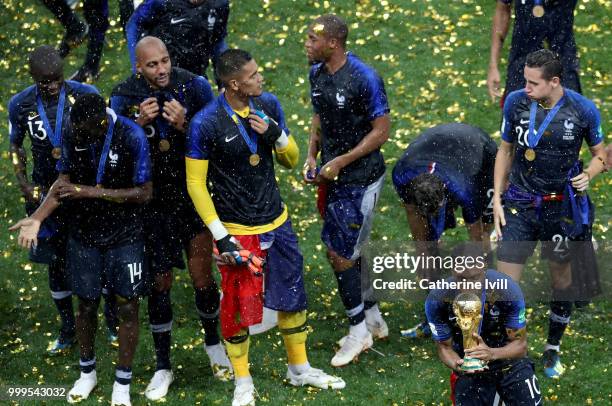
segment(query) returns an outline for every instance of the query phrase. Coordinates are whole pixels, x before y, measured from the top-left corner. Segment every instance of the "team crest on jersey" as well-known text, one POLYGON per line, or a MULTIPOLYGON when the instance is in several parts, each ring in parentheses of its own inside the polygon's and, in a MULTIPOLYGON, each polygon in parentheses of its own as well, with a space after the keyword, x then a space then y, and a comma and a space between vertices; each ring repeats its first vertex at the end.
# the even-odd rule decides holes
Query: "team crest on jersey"
POLYGON ((573 133, 574 125, 574 123, 570 120, 572 119, 568 119, 564 120, 564 131, 563 140, 569 141, 573 141, 575 137, 573 133))
POLYGON ((118 161, 119 155, 118 153, 115 153, 111 150, 109 150, 109 152, 108 156, 110 160, 109 162, 112 168, 116 166, 118 161))
POLYGON ((346 97, 339 92, 336 93, 336 98, 337 104, 339 108, 344 108, 345 106, 346 97))
POLYGON ((74 105, 75 101, 76 101, 73 95, 69 95, 68 98, 68 99, 70 106, 74 105))

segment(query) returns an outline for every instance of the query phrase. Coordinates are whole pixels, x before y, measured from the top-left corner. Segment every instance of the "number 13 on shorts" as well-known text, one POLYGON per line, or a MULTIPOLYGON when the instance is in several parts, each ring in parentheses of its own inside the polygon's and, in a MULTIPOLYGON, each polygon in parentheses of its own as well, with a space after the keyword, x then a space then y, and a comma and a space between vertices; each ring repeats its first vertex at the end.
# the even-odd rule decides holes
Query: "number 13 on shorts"
POLYGON ((134 262, 136 263, 129 263, 128 266, 130 274, 130 279, 132 284, 134 284, 136 280, 140 281, 142 278, 142 263, 138 262, 139 263, 134 262))

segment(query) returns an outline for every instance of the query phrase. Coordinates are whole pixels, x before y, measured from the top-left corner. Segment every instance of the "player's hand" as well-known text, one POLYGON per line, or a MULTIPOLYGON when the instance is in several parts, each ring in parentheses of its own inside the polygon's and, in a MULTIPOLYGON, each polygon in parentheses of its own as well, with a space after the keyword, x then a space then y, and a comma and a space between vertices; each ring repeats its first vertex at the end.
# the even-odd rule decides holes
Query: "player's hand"
POLYGON ((251 128, 262 137, 263 141, 268 145, 273 145, 282 134, 282 129, 272 120, 264 114, 262 112, 263 118, 258 114, 251 113, 248 117, 251 128))
POLYGON ((303 177, 305 182, 308 183, 313 184, 317 183, 317 177, 316 164, 316 160, 313 156, 308 156, 304 164, 303 169, 303 177))
POLYGON ((335 181, 337 178, 340 172, 344 167, 343 161, 341 156, 337 157, 330 161, 321 168, 319 174, 316 178, 328 182, 335 181))
POLYGON ((142 127, 152 122, 159 114, 159 106, 155 97, 149 97, 142 102, 139 106, 139 117, 135 121, 142 127))
POLYGON ((18 243, 19 246, 29 249, 32 247, 37 245, 37 236, 40 229, 41 221, 28 217, 26 218, 22 219, 15 224, 9 228, 9 231, 15 231, 19 230, 18 243))
POLYGON ((465 349, 465 355, 471 358, 476 358, 481 360, 487 362, 494 360, 494 355, 493 351, 484 341, 481 336, 476 333, 472 333, 477 342, 477 346, 469 349, 465 349))
POLYGON ((500 84, 500 75, 499 70, 495 67, 489 67, 487 79, 486 84, 487 82, 488 91, 492 101, 495 102, 496 98, 501 97, 500 84))
POLYGON ((232 236, 228 234, 228 235, 221 239, 216 241, 216 245, 219 253, 219 258, 216 259, 222 263, 228 265, 236 265, 241 259, 239 251, 243 249, 243 248, 237 239, 232 236))
POLYGON ((589 184, 591 179, 589 174, 585 171, 583 171, 577 176, 573 178, 571 178, 572 185, 577 191, 582 192, 588 189, 589 184))
POLYGON ((180 131, 185 131, 185 108, 176 100, 174 99, 170 101, 165 101, 164 104, 162 116, 176 129, 180 131))
POLYGON ((506 225, 504 210, 501 202, 501 198, 493 197, 493 212, 495 228, 496 233, 498 240, 502 240, 502 235, 501 228, 506 225))
POLYGON ((457 372, 462 373, 465 371, 461 370, 461 366, 464 362, 465 361, 461 358, 458 358, 455 362, 455 364, 453 368, 452 369, 457 372))
POLYGON ((94 187, 70 183, 66 182, 57 186, 57 194, 60 199, 81 199, 90 198, 94 197, 96 191, 94 187))

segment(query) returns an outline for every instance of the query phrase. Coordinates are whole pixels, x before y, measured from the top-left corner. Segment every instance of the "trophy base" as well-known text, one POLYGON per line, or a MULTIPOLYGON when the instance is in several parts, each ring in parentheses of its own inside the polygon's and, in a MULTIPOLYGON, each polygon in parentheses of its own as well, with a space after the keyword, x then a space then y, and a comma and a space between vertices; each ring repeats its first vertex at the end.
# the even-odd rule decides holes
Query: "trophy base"
POLYGON ((482 360, 475 358, 470 358, 464 357, 463 359, 463 363, 460 367, 461 370, 466 372, 471 371, 477 371, 485 369, 486 365, 486 363, 482 360))

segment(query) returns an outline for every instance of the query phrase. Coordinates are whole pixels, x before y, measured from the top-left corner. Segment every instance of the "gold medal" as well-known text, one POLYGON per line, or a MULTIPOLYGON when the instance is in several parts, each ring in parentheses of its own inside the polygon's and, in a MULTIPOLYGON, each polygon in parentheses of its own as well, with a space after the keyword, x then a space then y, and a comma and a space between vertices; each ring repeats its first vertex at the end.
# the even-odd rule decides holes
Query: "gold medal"
POLYGON ((545 13, 544 8, 542 5, 535 5, 532 10, 533 16, 537 18, 541 18, 544 14, 545 13))
POLYGON ((167 152, 170 148, 170 142, 166 139, 161 139, 159 142, 159 150, 162 152, 167 152))
POLYGON ((533 149, 529 148, 525 151, 524 157, 529 161, 534 161, 536 157, 536 153, 533 149))
POLYGON ((250 155, 249 160, 250 165, 252 166, 256 166, 258 165, 260 161, 260 157, 258 154, 254 153, 255 154, 250 155))
POLYGON ((53 148, 51 153, 53 158, 56 159, 60 159, 61 157, 61 149, 60 147, 56 147, 54 148, 53 148))

